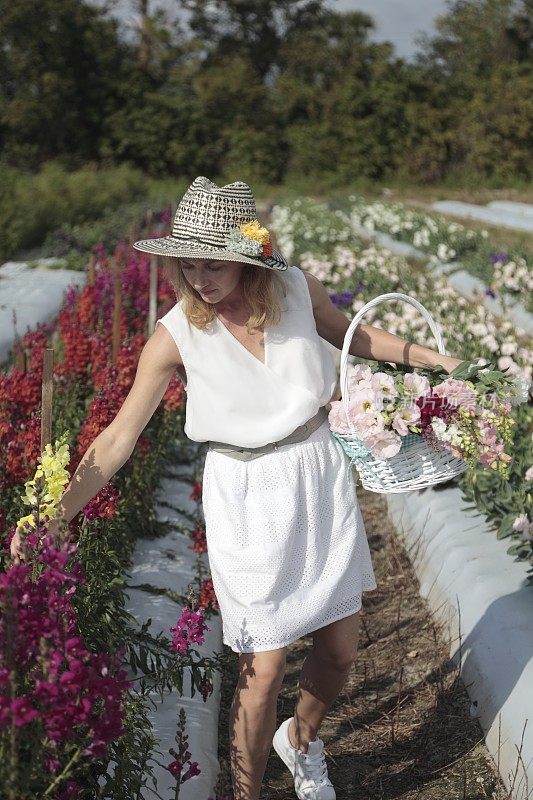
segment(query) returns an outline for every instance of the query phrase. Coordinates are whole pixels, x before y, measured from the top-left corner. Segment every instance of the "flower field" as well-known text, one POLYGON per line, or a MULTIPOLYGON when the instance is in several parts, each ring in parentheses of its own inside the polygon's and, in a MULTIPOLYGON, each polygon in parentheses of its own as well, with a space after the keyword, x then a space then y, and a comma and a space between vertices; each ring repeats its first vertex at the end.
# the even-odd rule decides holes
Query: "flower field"
MULTIPOLYGON (((96 269, 82 290, 71 288, 55 321, 27 333, 20 342, 15 363, 0 378, 0 449, 4 466, 0 486, 0 747, 0 783, 6 800, 101 798, 127 800, 146 797, 144 787, 150 786, 156 742, 147 714, 152 695, 183 687, 183 672, 190 669, 194 688, 206 700, 211 692, 213 671, 223 669, 222 655, 202 658, 195 649, 218 606, 201 555, 207 551, 201 513, 201 485, 195 476, 190 493, 198 508, 190 522, 191 549, 197 554, 197 578, 185 595, 176 596, 176 623, 166 635, 154 636, 126 610, 127 569, 136 538, 162 535, 168 528, 155 518, 155 490, 169 465, 192 460, 191 451, 182 434, 184 387, 174 376, 160 405, 124 466, 59 534, 48 531, 55 506, 90 443, 114 418, 132 385, 140 352, 147 338, 150 274, 149 259, 121 245, 115 252, 115 262, 121 266, 120 347, 112 358, 113 276, 109 255, 100 247, 96 269), (44 350, 54 346, 52 444, 41 454, 41 391, 44 350), (8 547, 16 528, 25 528, 28 556, 22 564, 11 561, 8 547)), ((187 748, 185 711, 176 722, 176 748, 161 756, 177 787, 200 771, 201 754, 191 754, 187 748)), ((164 309, 176 302, 171 285, 160 275, 156 301, 164 309)))
MULTIPOLYGON (((114 418, 132 385, 139 356, 148 336, 150 259, 119 242, 112 260, 104 246, 94 247, 97 265, 83 289, 70 288, 56 320, 27 333, 21 340, 12 366, 0 376, 0 449, 4 466, 0 484, 0 778, 7 800, 94 798, 121 800, 144 799, 156 761, 156 741, 148 717, 150 694, 182 689, 184 671, 190 668, 194 687, 206 700, 212 690, 213 671, 225 669, 224 654, 201 658, 196 648, 218 607, 202 558, 206 551, 198 473, 192 479, 191 492, 197 511, 188 521, 192 549, 198 556, 196 580, 185 595, 176 595, 176 622, 165 635, 153 636, 126 611, 127 568, 137 539, 166 533, 166 524, 156 521, 156 489, 169 466, 194 460, 195 454, 183 436, 183 388, 176 376, 125 465, 59 534, 48 531, 58 499, 91 442, 114 418), (52 445, 41 452, 43 357, 47 347, 54 347, 52 445), (23 563, 12 563, 8 547, 17 527, 26 529, 29 558, 23 563), (120 346, 113 356, 114 264, 119 264, 121 293, 119 326, 120 346)), ((487 358, 512 374, 531 380, 533 352, 509 322, 496 320, 480 305, 471 305, 446 284, 445 278, 431 276, 387 251, 359 241, 347 214, 310 201, 300 200, 272 211, 272 226, 283 255, 323 280, 334 303, 350 317, 375 295, 397 289, 421 301, 440 325, 448 353, 465 359, 487 358)), ((465 498, 491 521, 499 537, 510 537, 509 554, 533 563, 532 481, 533 477, 532 406, 525 404, 512 409, 514 438, 507 472, 478 468, 457 479, 465 498)), ((370 310, 365 320, 421 344, 434 346, 425 322, 412 307, 395 303, 370 310)), ((201 770, 201 755, 189 752, 184 709, 176 721, 176 747, 162 756, 178 787, 201 770)), ((158 311, 163 314, 175 301, 172 285, 160 273, 157 292, 158 311)))
POLYGON ((505 303, 512 304, 519 300, 525 303, 528 310, 533 312, 533 272, 530 252, 500 252, 490 245, 488 232, 469 229, 458 222, 451 222, 441 215, 424 213, 411 210, 401 203, 369 202, 359 195, 350 195, 346 203, 341 204, 352 222, 371 232, 377 230, 387 233, 397 239, 408 243, 428 254, 430 264, 436 261, 443 263, 458 262, 467 270, 484 281, 491 296, 498 296, 505 303))
MULTIPOLYGON (((433 316, 442 333, 446 352, 454 357, 474 360, 487 359, 499 369, 531 381, 533 357, 529 342, 519 336, 511 322, 494 318, 483 305, 470 303, 447 284, 446 279, 413 267, 405 260, 384 249, 362 242, 353 231, 350 217, 341 209, 335 210, 307 199, 300 199, 286 206, 275 206, 272 212, 272 227, 281 251, 289 258, 320 279, 329 290, 332 301, 351 318, 367 302, 376 296, 391 291, 407 294, 421 302, 433 316)), ((533 581, 533 405, 529 403, 512 408, 511 415, 514 420, 512 445, 508 450, 514 456, 509 463, 507 476, 481 466, 456 479, 466 501, 474 505, 488 520, 499 538, 510 537, 509 555, 531 562, 530 577, 533 581)), ((435 344, 425 321, 414 307, 396 301, 370 309, 364 321, 435 350, 435 344)))

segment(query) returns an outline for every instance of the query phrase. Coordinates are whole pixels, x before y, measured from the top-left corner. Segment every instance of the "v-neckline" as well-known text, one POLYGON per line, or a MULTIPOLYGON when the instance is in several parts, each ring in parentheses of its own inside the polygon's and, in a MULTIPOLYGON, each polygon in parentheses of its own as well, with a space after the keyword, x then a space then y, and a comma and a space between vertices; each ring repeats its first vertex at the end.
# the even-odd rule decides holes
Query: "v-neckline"
POLYGON ((217 314, 216 319, 218 324, 244 352, 248 354, 248 356, 258 363, 263 366, 267 366, 267 329, 263 329, 264 341, 263 345, 264 347, 264 361, 261 360, 248 349, 227 327, 217 314))

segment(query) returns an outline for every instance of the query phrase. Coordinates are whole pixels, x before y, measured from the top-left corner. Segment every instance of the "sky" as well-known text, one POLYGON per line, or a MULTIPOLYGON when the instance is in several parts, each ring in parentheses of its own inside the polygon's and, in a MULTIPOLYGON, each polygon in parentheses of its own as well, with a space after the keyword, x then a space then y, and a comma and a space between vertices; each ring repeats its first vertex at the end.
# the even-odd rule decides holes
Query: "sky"
MULTIPOLYGON (((388 40, 394 45, 396 54, 408 60, 412 58, 417 48, 414 39, 417 33, 423 31, 431 35, 434 31, 433 22, 436 17, 446 11, 446 0, 329 0, 328 5, 339 11, 360 10, 375 18, 376 28, 369 38, 378 41, 388 40)), ((115 14, 124 22, 133 26, 136 18, 135 9, 137 5, 136 0, 115 0, 116 6, 115 14)), ((179 4, 175 0, 151 0, 150 4, 151 10, 160 7, 171 10, 179 4)), ((97 5, 103 5, 106 0, 91 0, 97 5)))
POLYGON ((409 60, 414 54, 417 49, 414 39, 417 32, 423 31, 431 35, 434 31, 433 22, 436 17, 446 12, 447 5, 445 0, 338 0, 328 4, 333 8, 344 11, 353 10, 363 11, 373 17, 377 27, 370 38, 379 41, 387 40, 393 43, 397 55, 409 60))

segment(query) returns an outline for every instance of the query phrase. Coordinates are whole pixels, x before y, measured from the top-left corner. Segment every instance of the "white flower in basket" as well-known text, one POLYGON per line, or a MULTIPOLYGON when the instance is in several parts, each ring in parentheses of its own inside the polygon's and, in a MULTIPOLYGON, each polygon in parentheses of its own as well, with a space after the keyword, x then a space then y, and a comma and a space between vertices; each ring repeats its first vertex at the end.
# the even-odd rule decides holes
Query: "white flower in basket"
POLYGON ((515 421, 508 416, 511 406, 526 400, 528 388, 522 385, 517 378, 488 368, 463 362, 445 378, 434 369, 438 382, 431 383, 426 376, 396 368, 374 368, 361 364, 352 367, 347 364, 349 349, 355 328, 367 310, 387 299, 401 299, 415 306, 426 319, 437 342, 439 353, 445 354, 441 335, 434 321, 425 308, 416 300, 400 293, 387 293, 374 299, 361 308, 347 330, 341 356, 341 381, 342 401, 333 401, 329 417, 331 430, 357 469, 364 487, 375 492, 403 492, 443 482, 480 463, 505 475, 510 457, 503 449, 511 440, 511 428, 515 421))

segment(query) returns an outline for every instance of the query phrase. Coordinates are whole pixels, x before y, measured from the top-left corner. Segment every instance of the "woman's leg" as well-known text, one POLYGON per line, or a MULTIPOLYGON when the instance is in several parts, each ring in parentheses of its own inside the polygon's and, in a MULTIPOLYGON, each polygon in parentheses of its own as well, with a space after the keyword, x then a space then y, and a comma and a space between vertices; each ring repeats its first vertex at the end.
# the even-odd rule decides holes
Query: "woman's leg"
POLYGON ((328 710, 339 694, 344 685, 357 654, 359 631, 360 611, 330 624, 313 632, 313 646, 304 661, 299 680, 299 691, 294 713, 294 717, 289 726, 288 734, 292 745, 306 752, 308 743, 316 738, 319 727, 328 710))
POLYGON ((253 653, 242 653, 239 657, 239 677, 231 705, 229 721, 230 751, 230 761, 234 794, 235 800, 258 800, 262 781, 276 726, 277 699, 286 669, 286 647, 275 650, 253 653))

